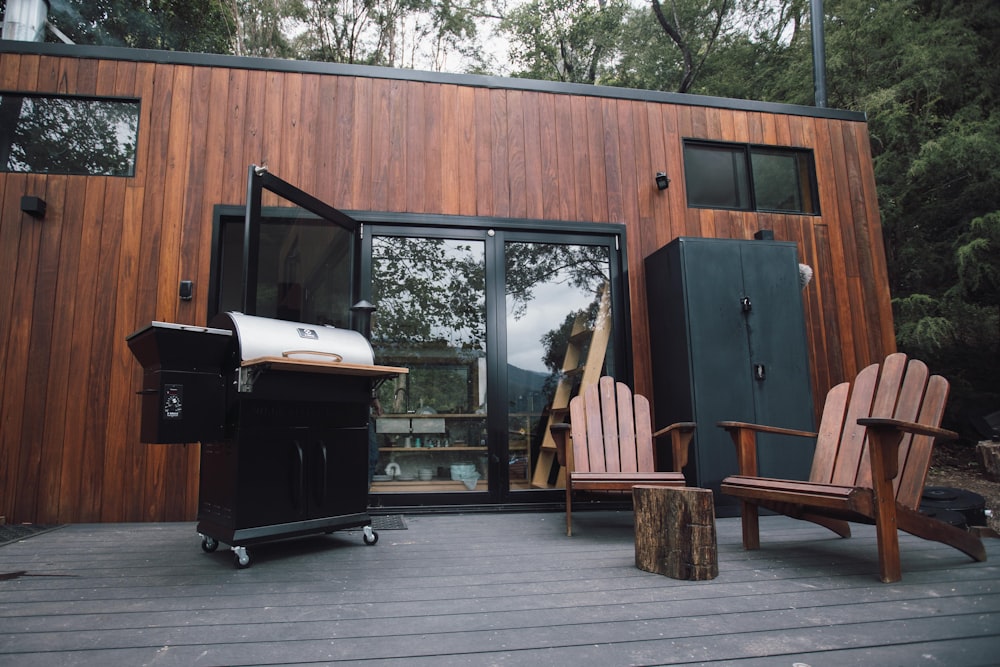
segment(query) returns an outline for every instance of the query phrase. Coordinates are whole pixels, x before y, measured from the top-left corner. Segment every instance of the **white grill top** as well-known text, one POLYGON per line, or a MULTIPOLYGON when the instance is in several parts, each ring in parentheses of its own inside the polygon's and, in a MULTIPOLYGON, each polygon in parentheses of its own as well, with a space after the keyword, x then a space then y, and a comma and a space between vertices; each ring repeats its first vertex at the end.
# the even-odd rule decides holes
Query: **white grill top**
POLYGON ((243 362, 265 358, 279 358, 294 362, 317 362, 331 364, 374 365, 374 355, 371 345, 363 335, 353 330, 253 316, 228 311, 225 315, 231 320, 237 338, 240 358, 243 362))

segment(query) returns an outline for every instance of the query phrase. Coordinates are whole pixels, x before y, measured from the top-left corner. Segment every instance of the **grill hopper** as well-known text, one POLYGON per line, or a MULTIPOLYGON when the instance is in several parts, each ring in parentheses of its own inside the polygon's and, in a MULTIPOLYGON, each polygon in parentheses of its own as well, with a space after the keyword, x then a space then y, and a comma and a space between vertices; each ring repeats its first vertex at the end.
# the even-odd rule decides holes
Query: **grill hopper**
POLYGON ((222 437, 225 388, 223 366, 232 338, 231 331, 155 321, 126 337, 127 345, 144 369, 142 387, 140 440, 145 443, 187 443, 222 437))

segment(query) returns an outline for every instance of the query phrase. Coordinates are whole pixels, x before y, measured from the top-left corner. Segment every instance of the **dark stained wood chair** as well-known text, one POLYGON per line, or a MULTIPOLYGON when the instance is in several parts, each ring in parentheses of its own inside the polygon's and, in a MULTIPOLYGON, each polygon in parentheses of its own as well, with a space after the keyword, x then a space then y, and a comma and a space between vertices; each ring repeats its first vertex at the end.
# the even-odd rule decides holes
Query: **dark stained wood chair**
POLYGON ((980 537, 920 513, 919 506, 935 440, 956 438, 957 434, 939 427, 949 391, 949 381, 938 375, 930 376, 925 363, 895 352, 879 363, 864 368, 853 382, 840 383, 828 392, 818 434, 737 422, 718 423, 729 432, 737 448, 738 473, 723 480, 720 490, 741 499, 743 539, 745 549, 759 549, 758 506, 825 526, 843 537, 850 537, 849 521, 876 525, 880 580, 888 583, 902 579, 897 528, 925 539, 937 541, 959 549, 978 562, 987 559, 980 537), (816 447, 809 481, 799 481, 757 477, 756 433, 772 433, 816 437, 816 447))
POLYGON ((565 469, 566 519, 567 536, 572 536, 572 495, 574 490, 630 492, 635 485, 674 486, 683 487, 686 483, 681 470, 686 463, 695 424, 690 422, 676 423, 652 433, 649 403, 644 396, 632 393, 628 386, 607 375, 571 400, 569 406, 570 424, 553 424, 550 429, 557 448, 557 459, 565 469), (670 434, 674 472, 656 472, 654 438, 670 434))

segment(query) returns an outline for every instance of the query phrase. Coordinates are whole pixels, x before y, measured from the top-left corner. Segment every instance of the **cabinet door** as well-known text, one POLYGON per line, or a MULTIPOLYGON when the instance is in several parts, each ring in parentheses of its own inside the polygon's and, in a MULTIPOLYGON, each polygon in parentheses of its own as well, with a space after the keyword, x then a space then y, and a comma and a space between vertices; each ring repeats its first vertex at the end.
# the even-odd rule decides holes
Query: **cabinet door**
MULTIPOLYGON (((799 283, 797 253, 794 244, 753 241, 741 244, 741 265, 744 293, 749 305, 745 313, 748 356, 753 402, 753 421, 763 424, 806 430, 814 429, 814 420, 802 291, 799 283)), ((762 476, 798 479, 807 479, 815 444, 805 439, 786 436, 764 435, 758 440, 759 471, 762 476)))
POLYGON ((722 420, 754 421, 755 417, 753 397, 754 383, 751 377, 751 366, 748 362, 746 320, 742 304, 745 296, 741 266, 741 245, 734 243, 712 243, 705 239, 682 243, 683 285, 689 343, 690 387, 694 409, 694 418, 698 423, 694 456, 694 471, 698 486, 718 491, 721 480, 736 469, 735 449, 727 433, 714 425, 722 420))

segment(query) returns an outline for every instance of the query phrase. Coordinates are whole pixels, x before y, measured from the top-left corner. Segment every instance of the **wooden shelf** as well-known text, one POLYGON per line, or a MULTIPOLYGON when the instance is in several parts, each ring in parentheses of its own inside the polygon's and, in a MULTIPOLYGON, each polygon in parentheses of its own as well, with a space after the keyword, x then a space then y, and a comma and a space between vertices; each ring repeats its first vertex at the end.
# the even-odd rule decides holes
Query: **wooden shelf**
POLYGON ((447 446, 445 447, 379 447, 379 452, 408 453, 418 453, 437 452, 441 451, 448 452, 466 452, 470 451, 485 452, 488 448, 484 446, 447 446))
POLYGON ((383 481, 373 482, 370 489, 370 493, 389 492, 460 492, 469 493, 475 491, 488 491, 488 485, 486 480, 479 479, 474 490, 469 490, 463 482, 451 480, 409 481, 383 481))

